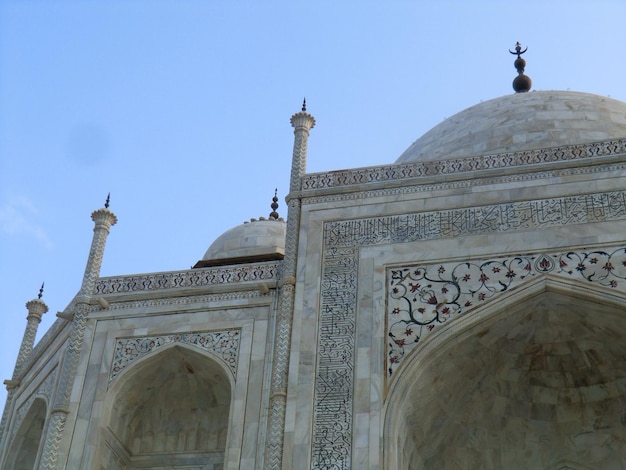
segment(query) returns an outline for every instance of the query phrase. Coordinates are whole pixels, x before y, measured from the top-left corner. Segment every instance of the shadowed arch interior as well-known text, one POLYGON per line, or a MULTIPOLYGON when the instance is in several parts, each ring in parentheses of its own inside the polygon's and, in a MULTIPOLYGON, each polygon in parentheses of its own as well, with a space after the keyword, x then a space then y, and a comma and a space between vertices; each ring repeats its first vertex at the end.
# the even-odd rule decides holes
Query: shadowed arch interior
POLYGON ((509 469, 600 468, 623 469, 626 458, 626 312, 621 308, 546 290, 494 316, 493 320, 470 326, 464 334, 451 337, 424 360, 417 353, 401 372, 402 378, 389 398, 391 404, 386 420, 386 451, 393 468, 413 469, 440 468, 452 469, 505 468, 509 469), (560 462, 569 462, 570 466, 559 467, 560 462))
POLYGON ((175 346, 153 355, 120 376, 121 386, 115 388, 106 437, 105 468, 148 468, 166 466, 192 465, 207 469, 220 468, 224 461, 231 399, 231 385, 226 371, 214 360, 201 353, 185 347, 175 346))
POLYGON ((25 416, 12 442, 5 466, 4 468, 18 470, 32 470, 35 466, 39 450, 41 444, 46 415, 46 404, 44 400, 40 398, 35 398, 25 416))

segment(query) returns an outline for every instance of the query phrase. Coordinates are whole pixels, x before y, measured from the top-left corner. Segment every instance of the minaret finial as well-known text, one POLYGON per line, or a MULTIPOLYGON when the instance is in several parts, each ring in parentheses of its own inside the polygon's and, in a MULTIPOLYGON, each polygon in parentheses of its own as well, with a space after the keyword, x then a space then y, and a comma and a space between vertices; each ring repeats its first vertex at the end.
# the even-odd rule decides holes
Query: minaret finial
POLYGON ((39 290, 38 297, 38 299, 41 299, 43 294, 44 286, 45 283, 43 281, 42 284, 39 290))
POLYGON ((304 112, 306 112, 306 98, 303 99, 302 110, 304 112))
POLYGON ((110 200, 110 192, 109 192, 106 199, 104 207, 107 209, 109 208, 110 200))
POLYGON ((519 75, 514 79, 513 84, 513 88, 516 93, 527 92, 529 91, 532 85, 532 80, 527 76, 524 73, 526 62, 521 56, 523 54, 528 50, 527 46, 523 51, 521 45, 518 40, 516 43, 515 51, 508 50, 512 55, 517 55, 517 59, 515 60, 514 65, 519 75))
POLYGON ((276 211, 279 206, 278 201, 277 193, 277 189, 276 187, 274 196, 272 200, 273 201, 271 205, 272 211, 269 215, 270 219, 274 218, 272 219, 278 220, 279 216, 279 215, 276 211))

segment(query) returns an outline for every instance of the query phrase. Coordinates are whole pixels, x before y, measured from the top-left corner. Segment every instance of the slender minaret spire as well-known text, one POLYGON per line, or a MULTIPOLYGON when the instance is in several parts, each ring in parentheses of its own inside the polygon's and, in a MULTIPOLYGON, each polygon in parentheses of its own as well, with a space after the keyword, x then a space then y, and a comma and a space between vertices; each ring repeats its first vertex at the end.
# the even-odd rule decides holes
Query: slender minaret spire
POLYGON ((69 338, 61 366, 59 381, 53 401, 51 414, 40 464, 40 469, 53 470, 59 467, 64 467, 64 463, 58 461, 59 454, 67 417, 70 411, 71 391, 76 378, 79 359, 83 343, 85 329, 90 302, 101 267, 106 241, 111 226, 117 222, 117 217, 108 208, 111 197, 107 196, 105 207, 94 211, 91 216, 95 224, 92 242, 80 290, 69 307, 72 311, 69 316, 72 322, 69 338))
POLYGON ((11 380, 4 380, 8 392, 1 423, 0 424, 0 444, 3 444, 4 432, 9 410, 11 406, 16 388, 20 383, 20 378, 23 365, 33 349, 38 326, 41 321, 42 315, 48 311, 48 307, 41 299, 43 292, 44 284, 42 284, 37 298, 26 303, 26 307, 28 312, 27 319, 27 323, 16 362, 11 380))
POLYGON ((287 387, 287 378, 289 361, 296 281, 298 235, 300 228, 301 198, 300 200, 301 180, 306 170, 306 163, 308 139, 310 131, 315 125, 315 120, 313 116, 306 112, 306 101, 304 101, 301 112, 294 114, 291 118, 291 123, 294 128, 294 145, 293 150, 289 194, 286 199, 288 208, 285 247, 285 257, 283 262, 282 277, 279 286, 279 307, 277 316, 270 395, 270 410, 266 451, 267 468, 273 470, 282 470, 287 387))
POLYGON ((88 259, 83 278, 81 289, 78 295, 91 295, 95 286, 95 281, 99 276, 101 266, 107 237, 110 231, 110 227, 117 223, 117 218, 113 212, 109 210, 110 198, 110 192, 107 196, 104 207, 93 212, 91 217, 95 224, 94 229, 94 234, 88 259))
POLYGON ((523 54, 527 51, 528 48, 526 48, 522 51, 521 43, 517 42, 516 44, 515 51, 508 50, 512 55, 517 55, 517 59, 515 60, 514 65, 519 75, 514 79, 513 84, 513 88, 516 93, 528 92, 532 86, 532 80, 528 76, 524 75, 524 73, 526 62, 521 56, 523 54))
POLYGON ((277 211, 278 207, 279 207, 277 193, 277 189, 276 187, 274 197, 272 198, 272 202, 273 201, 271 205, 272 211, 269 215, 270 220, 271 219, 277 220, 279 219, 279 215, 277 211))
POLYGON ((42 319, 42 315, 48 311, 47 305, 41 300, 43 292, 44 284, 41 285, 37 299, 34 299, 26 303, 26 307, 28 311, 27 320, 27 324, 20 348, 13 378, 16 379, 23 364, 33 348, 38 326, 42 319))

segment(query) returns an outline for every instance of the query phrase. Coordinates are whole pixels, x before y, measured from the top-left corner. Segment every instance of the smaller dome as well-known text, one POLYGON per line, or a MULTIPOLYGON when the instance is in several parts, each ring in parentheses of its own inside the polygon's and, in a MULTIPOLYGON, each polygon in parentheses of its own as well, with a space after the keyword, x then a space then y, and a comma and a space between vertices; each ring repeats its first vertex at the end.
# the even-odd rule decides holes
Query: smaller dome
POLYGON ((227 264, 234 264, 281 259, 284 257, 286 223, 282 218, 277 220, 271 219, 252 220, 235 227, 222 234, 210 245, 201 261, 196 264, 194 268, 227 264))

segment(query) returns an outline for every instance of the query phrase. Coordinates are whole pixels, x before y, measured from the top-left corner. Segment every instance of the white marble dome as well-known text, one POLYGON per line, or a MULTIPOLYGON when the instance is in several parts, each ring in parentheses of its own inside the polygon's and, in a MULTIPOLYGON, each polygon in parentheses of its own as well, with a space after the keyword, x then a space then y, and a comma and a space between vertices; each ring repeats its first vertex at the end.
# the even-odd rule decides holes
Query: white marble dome
POLYGON ((277 220, 269 219, 252 220, 235 227, 227 231, 220 236, 210 245, 200 263, 215 262, 225 260, 247 262, 257 260, 264 260, 282 258, 284 255, 286 223, 282 218, 277 220))
POLYGON ((593 94, 567 91, 535 91, 508 95, 487 101, 463 110, 434 127, 417 140, 399 157, 396 163, 421 162, 480 155, 504 153, 595 142, 626 137, 626 103, 613 99, 593 94))

